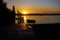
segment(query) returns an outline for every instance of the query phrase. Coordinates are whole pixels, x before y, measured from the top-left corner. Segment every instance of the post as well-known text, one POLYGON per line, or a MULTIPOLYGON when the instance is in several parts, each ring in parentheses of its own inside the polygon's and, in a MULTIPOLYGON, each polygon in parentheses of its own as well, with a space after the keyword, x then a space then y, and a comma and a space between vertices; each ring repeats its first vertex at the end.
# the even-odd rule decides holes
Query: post
POLYGON ((14 25, 15 23, 15 6, 13 4, 13 20, 12 18, 14 25))

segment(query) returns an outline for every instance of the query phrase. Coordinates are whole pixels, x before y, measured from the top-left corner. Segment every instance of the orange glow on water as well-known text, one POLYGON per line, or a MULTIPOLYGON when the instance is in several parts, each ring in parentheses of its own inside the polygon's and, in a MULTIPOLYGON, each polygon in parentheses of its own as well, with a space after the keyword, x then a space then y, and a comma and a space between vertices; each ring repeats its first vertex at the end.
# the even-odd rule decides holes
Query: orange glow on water
POLYGON ((24 22, 27 23, 27 20, 25 19, 27 19, 25 15, 24 18, 24 22))

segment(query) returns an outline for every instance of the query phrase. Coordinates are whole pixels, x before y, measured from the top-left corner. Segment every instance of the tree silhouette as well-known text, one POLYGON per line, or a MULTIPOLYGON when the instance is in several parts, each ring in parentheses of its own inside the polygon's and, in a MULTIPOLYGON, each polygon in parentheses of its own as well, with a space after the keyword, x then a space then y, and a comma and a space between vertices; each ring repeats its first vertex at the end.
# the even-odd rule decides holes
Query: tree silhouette
POLYGON ((7 8, 7 3, 4 3, 3 0, 0 0, 0 25, 6 25, 14 23, 14 19, 15 21, 14 16, 14 12, 7 8))

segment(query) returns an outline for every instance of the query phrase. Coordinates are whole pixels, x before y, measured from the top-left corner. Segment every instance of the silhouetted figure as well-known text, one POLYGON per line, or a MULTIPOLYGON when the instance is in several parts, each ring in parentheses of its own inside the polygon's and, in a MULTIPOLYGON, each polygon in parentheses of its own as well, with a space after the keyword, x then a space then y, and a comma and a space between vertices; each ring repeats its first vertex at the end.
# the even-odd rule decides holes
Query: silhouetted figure
POLYGON ((21 21, 22 16, 20 12, 19 11, 18 9, 17 13, 20 15, 18 15, 21 21))
POLYGON ((18 11, 20 10, 17 11, 18 15, 18 24, 22 22, 24 22, 24 18, 23 18, 21 13, 18 11))

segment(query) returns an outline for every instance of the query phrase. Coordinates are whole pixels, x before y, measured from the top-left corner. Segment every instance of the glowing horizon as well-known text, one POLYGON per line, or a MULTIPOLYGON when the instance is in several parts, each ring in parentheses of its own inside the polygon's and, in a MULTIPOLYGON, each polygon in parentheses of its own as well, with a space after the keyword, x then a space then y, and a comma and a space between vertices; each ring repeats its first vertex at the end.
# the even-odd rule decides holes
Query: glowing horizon
MULTIPOLYGON (((48 10, 44 9, 38 10, 34 9, 36 10, 32 9, 19 9, 19 11, 23 14, 32 14, 30 13, 37 14, 35 13, 40 14, 38 13, 43 14, 45 14, 43 13, 47 14, 50 13, 48 14, 53 14, 60 13, 60 10, 52 10, 46 9, 48 10), (34 11, 33 12, 33 10, 34 10, 34 11)), ((17 8, 16 11, 18 10, 17 8)))
POLYGON ((28 14, 30 12, 27 10, 18 10, 23 14, 28 14))
POLYGON ((9 9, 12 9, 12 6, 15 5, 16 8, 16 12, 17 10, 20 10, 20 12, 24 11, 24 10, 29 10, 27 11, 28 13, 40 13, 43 14, 43 13, 52 14, 52 13, 60 13, 60 0, 17 0, 17 1, 16 0, 3 0, 8 3, 7 4, 8 6, 7 6, 9 9), (22 10, 22 11, 21 10, 22 10))

